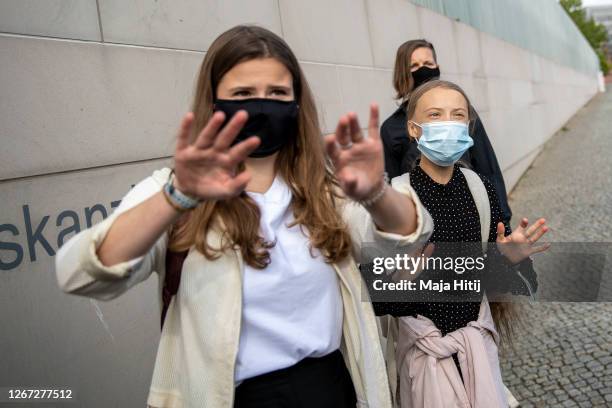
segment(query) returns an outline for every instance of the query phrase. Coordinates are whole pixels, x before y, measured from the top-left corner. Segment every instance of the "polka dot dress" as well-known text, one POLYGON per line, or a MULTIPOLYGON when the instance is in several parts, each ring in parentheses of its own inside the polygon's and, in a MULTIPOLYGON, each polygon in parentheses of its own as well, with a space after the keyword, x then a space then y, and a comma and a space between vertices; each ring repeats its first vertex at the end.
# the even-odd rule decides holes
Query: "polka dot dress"
MULTIPOLYGON (((435 243, 468 242, 481 242, 480 218, 474 201, 465 178, 459 167, 455 164, 451 180, 446 184, 441 184, 434 181, 418 166, 410 172, 410 181, 425 208, 428 210, 434 222, 434 231, 429 241, 435 243)), ((429 301, 417 302, 377 302, 373 303, 376 315, 389 314, 396 316, 422 315, 431 319, 444 335, 465 326, 471 321, 477 319, 480 305, 481 296, 471 292, 470 301, 436 302, 429 301)), ((489 240, 494 242, 496 238, 495 227, 502 216, 492 184, 483 178, 491 204, 491 221, 489 240)), ((423 272, 419 279, 452 281, 457 275, 452 271, 427 271, 427 275, 423 272), (441 272, 447 276, 439 275, 441 272)), ((439 243, 431 256, 440 257, 453 256, 452 250, 457 250, 456 245, 451 248, 445 248, 439 243)))
MULTIPOLYGON (((449 257, 466 256, 464 245, 459 249, 457 245, 445 245, 445 243, 468 242, 478 243, 474 248, 481 248, 481 233, 479 213, 465 178, 459 167, 455 164, 450 181, 446 184, 441 184, 434 181, 418 166, 410 172, 410 182, 425 208, 429 211, 434 223, 434 229, 429 241, 435 243, 434 257, 449 257)), ((418 314, 429 318, 444 335, 465 326, 478 317, 482 295, 471 292, 467 295, 453 292, 462 297, 460 301, 444 302, 427 300, 410 302, 373 302, 374 311, 378 315, 390 314, 394 316, 414 316, 418 314), (469 301, 462 301, 468 297, 469 301)), ((497 224, 504 219, 494 187, 487 179, 481 176, 491 207, 491 218, 488 241, 495 243, 497 224)), ((495 270, 495 291, 524 294, 523 283, 515 276, 507 271, 495 270)), ((448 281, 457 277, 453 271, 427 271, 422 272, 418 279, 427 279, 448 281)), ((536 275, 530 258, 521 263, 521 270, 533 284, 537 286, 536 275)), ((486 267, 481 273, 491 275, 492 260, 501 257, 494 245, 489 247, 486 267)), ((371 265, 361 265, 362 271, 367 282, 371 265)), ((452 354, 453 359, 461 377, 463 379, 457 354, 452 354)), ((505 235, 512 233, 509 225, 505 223, 505 235)), ((482 249, 476 252, 467 256, 482 256, 482 249)), ((495 268, 499 268, 503 263, 495 262, 495 268)), ((487 278, 481 275, 476 278, 487 278)))

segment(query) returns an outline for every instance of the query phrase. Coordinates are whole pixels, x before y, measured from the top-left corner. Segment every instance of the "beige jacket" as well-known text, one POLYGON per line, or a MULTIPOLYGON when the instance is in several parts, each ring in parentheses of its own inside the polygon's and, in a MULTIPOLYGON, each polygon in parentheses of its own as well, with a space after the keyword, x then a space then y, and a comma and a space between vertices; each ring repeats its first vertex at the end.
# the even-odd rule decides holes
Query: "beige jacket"
POLYGON ((396 355, 400 381, 399 390, 400 408, 496 408, 509 407, 501 375, 498 357, 498 349, 499 337, 492 318, 489 305, 485 297, 481 303, 478 319, 467 324, 467 326, 442 336, 440 331, 431 320, 423 316, 399 318, 399 332, 396 355), (457 353, 463 377, 463 382, 452 358, 453 353, 457 353))
MULTIPOLYGON (((148 400, 149 406, 169 408, 232 408, 234 395, 234 368, 238 347, 242 307, 241 291, 243 264, 242 258, 238 251, 228 251, 212 262, 196 251, 192 249, 184 261, 180 289, 169 306, 159 344, 148 400)), ((356 390, 359 407, 384 408, 392 406, 384 358, 380 345, 376 319, 355 259, 359 252, 359 244, 365 242, 397 247, 397 252, 412 252, 421 247, 433 230, 432 220, 409 185, 400 185, 393 188, 412 197, 416 205, 418 221, 417 231, 408 236, 386 233, 376 229, 368 212, 361 206, 349 201, 343 201, 339 208, 349 228, 355 246, 351 257, 333 265, 338 275, 344 309, 343 334, 341 349, 356 390)), ((166 232, 143 257, 111 266, 103 266, 95 253, 118 214, 145 200, 161 190, 169 175, 169 168, 164 168, 136 185, 123 199, 120 206, 105 220, 77 234, 60 249, 56 257, 56 272, 59 285, 65 292, 106 300, 113 299, 155 272, 159 274, 159 306, 161 307, 161 284, 164 280, 164 261, 168 237, 166 232)), ((213 246, 219 243, 220 234, 211 231, 208 238, 213 246)))

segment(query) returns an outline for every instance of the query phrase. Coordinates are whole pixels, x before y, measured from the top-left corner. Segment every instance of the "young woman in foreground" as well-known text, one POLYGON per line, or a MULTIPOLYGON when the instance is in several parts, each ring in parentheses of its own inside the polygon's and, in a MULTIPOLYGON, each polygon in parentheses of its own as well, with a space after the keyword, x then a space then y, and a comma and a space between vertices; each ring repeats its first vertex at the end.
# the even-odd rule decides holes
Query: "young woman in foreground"
POLYGON ((361 301, 362 280, 354 259, 360 242, 391 243, 413 254, 431 234, 431 220, 408 185, 392 189, 385 184, 382 146, 378 132, 378 108, 372 104, 368 135, 363 136, 354 113, 340 118, 336 133, 322 140, 312 94, 294 55, 282 39, 262 28, 240 25, 220 35, 207 52, 200 71, 192 112, 182 120, 174 160, 174 173, 166 167, 136 185, 123 199, 119 208, 103 222, 79 233, 61 248, 56 259, 58 281, 63 291, 103 299, 112 299, 157 271, 163 283, 165 251, 189 251, 183 264, 180 286, 169 307, 162 331, 148 402, 151 407, 375 407, 391 407, 389 387, 372 305, 361 301))
MULTIPOLYGON (((494 187, 488 180, 467 169, 462 169, 455 163, 473 143, 469 133, 469 123, 473 116, 467 96, 456 84, 435 79, 422 85, 411 94, 407 107, 407 126, 409 137, 415 139, 421 156, 417 166, 410 172, 393 179, 394 184, 401 181, 410 183, 434 220, 434 231, 429 241, 436 245, 432 257, 455 257, 470 254, 474 257, 487 255, 484 271, 458 272, 451 270, 424 270, 410 279, 452 282, 456 279, 482 279, 489 294, 502 293, 527 294, 538 286, 529 256, 548 249, 549 244, 537 245, 537 241, 549 230, 543 218, 530 225, 524 217, 515 231, 502 222, 503 217, 494 187), (485 250, 482 241, 493 243, 485 250), (479 243, 470 247, 456 243, 479 243)), ((515 316, 510 302, 488 304, 483 291, 462 291, 456 291, 444 301, 429 301, 426 294, 417 302, 382 302, 374 304, 377 314, 389 314, 400 317, 397 338, 396 362, 399 375, 399 399, 403 408, 482 407, 508 407, 501 377, 497 353, 500 334, 508 335, 515 316)))

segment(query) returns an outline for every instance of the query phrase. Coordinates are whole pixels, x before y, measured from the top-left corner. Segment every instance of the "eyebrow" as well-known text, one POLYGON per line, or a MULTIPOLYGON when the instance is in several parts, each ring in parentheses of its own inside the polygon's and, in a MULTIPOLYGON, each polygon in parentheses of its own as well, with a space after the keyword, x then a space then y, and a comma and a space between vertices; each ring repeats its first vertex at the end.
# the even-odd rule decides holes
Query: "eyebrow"
POLYGON ((427 59, 427 60, 411 62, 411 65, 416 65, 420 62, 424 63, 422 64, 429 63, 436 64, 434 63, 436 62, 430 59, 427 59))
POLYGON ((232 92, 246 90, 252 90, 256 88, 252 86, 238 86, 236 87, 230 88, 229 91, 232 92))
MULTIPOLYGON (((437 107, 431 107, 425 110, 425 112, 426 112, 434 110, 438 111, 443 110, 443 108, 437 107)), ((453 111, 451 112, 462 111, 467 111, 467 109, 463 108, 455 108, 451 110, 453 111)))
MULTIPOLYGON (((247 90, 253 90, 257 88, 253 86, 235 86, 237 87, 230 88, 229 91, 231 92, 247 90)), ((284 85, 271 85, 267 88, 270 89, 280 89, 288 91, 292 88, 289 87, 284 85)))

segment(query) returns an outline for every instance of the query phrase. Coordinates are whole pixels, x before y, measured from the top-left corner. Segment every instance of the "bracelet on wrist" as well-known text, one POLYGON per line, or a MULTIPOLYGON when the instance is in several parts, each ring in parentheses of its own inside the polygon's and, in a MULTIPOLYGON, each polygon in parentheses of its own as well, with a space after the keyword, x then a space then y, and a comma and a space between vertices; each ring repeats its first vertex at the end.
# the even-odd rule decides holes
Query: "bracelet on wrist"
POLYGON ((172 170, 168 180, 164 186, 163 191, 164 196, 170 205, 178 211, 181 212, 185 212, 193 209, 197 207, 201 202, 201 200, 183 193, 175 187, 173 182, 175 178, 174 175, 174 170, 172 170))
POLYGON ((356 201, 366 208, 370 207, 380 200, 386 191, 388 187, 389 178, 386 172, 384 172, 380 189, 376 191, 368 197, 364 199, 356 201))
POLYGON ((173 207, 176 211, 183 213, 184 212, 190 211, 190 209, 188 208, 184 208, 174 202, 170 197, 168 193, 164 188, 162 191, 164 197, 169 205, 173 207))

